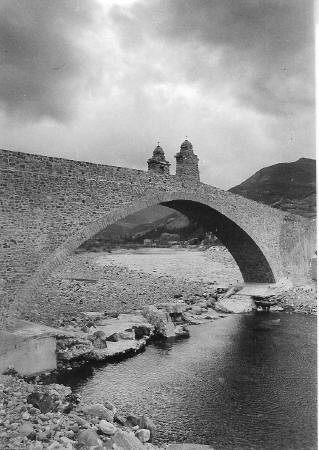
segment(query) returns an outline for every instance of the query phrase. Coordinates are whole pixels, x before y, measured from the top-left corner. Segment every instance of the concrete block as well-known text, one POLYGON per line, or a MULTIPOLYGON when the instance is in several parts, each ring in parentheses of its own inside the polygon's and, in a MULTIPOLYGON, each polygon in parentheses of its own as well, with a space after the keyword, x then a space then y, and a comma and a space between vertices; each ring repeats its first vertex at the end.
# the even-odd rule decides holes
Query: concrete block
POLYGON ((2 332, 0 335, 0 374, 4 373, 9 366, 13 366, 16 371, 21 375, 31 376, 43 372, 53 370, 57 368, 56 349, 56 339, 52 336, 37 336, 25 339, 14 339, 14 335, 6 339, 7 343, 4 349, 2 343, 5 338, 2 332))

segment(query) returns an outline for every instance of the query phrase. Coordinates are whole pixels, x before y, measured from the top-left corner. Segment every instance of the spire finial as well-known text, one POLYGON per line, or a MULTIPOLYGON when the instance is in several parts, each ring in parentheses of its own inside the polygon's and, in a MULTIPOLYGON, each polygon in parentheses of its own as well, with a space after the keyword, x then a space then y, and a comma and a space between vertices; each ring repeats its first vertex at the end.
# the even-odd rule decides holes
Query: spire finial
POLYGON ((157 145, 160 146, 160 141, 157 141, 157 145))

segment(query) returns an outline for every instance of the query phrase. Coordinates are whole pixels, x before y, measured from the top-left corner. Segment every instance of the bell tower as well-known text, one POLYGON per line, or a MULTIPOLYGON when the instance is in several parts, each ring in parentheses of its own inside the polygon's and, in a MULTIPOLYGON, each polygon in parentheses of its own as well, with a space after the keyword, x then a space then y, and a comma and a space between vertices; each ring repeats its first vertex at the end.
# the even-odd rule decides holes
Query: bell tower
POLYGON ((175 155, 176 161, 176 175, 185 178, 191 178, 198 181, 200 180, 199 174, 198 161, 198 157, 194 154, 193 149, 191 142, 187 139, 181 144, 180 151, 175 155))
POLYGON ((160 146, 158 141, 158 144, 156 148, 155 148, 153 152, 153 156, 147 161, 148 167, 148 171, 151 172, 155 172, 159 174, 165 174, 169 175, 169 171, 170 163, 165 159, 165 155, 163 150, 161 146, 160 146))

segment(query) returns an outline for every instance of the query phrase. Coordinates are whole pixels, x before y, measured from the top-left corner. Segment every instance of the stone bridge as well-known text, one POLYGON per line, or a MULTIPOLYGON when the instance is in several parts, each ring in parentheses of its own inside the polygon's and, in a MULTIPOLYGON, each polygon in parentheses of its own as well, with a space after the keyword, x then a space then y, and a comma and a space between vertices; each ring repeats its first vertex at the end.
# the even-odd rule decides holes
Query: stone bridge
POLYGON ((305 282, 309 277, 309 262, 315 248, 315 223, 281 211, 199 182, 199 177, 179 171, 176 175, 169 175, 169 170, 154 170, 144 171, 2 150, 0 150, 1 250, 0 261, 0 285, 3 311, 2 320, 7 320, 10 315, 17 314, 24 303, 29 302, 37 295, 37 289, 49 274, 62 263, 84 242, 109 225, 130 214, 153 205, 161 204, 179 211, 203 224, 208 231, 213 231, 229 250, 237 263, 246 282, 274 283, 287 276, 294 282, 305 282))

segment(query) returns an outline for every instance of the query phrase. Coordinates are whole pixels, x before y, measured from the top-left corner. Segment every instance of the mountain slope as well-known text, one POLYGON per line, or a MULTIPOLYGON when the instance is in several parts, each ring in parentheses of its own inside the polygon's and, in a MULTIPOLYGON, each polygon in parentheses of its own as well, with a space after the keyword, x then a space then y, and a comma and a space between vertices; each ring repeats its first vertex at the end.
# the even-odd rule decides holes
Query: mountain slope
POLYGON ((230 189, 230 191, 256 201, 264 203, 276 208, 284 210, 294 214, 298 214, 313 219, 316 215, 316 160, 305 158, 300 158, 299 160, 289 163, 280 163, 262 169, 246 180, 242 183, 230 189))
POLYGON ((182 214, 169 208, 160 205, 156 205, 140 211, 134 214, 128 216, 124 219, 110 225, 105 229, 98 233, 91 239, 82 244, 81 249, 89 249, 99 247, 109 246, 127 243, 143 243, 143 239, 157 239, 164 233, 173 235, 177 233, 181 239, 186 239, 195 237, 199 234, 203 234, 203 230, 200 230, 195 220, 192 221, 182 214))

